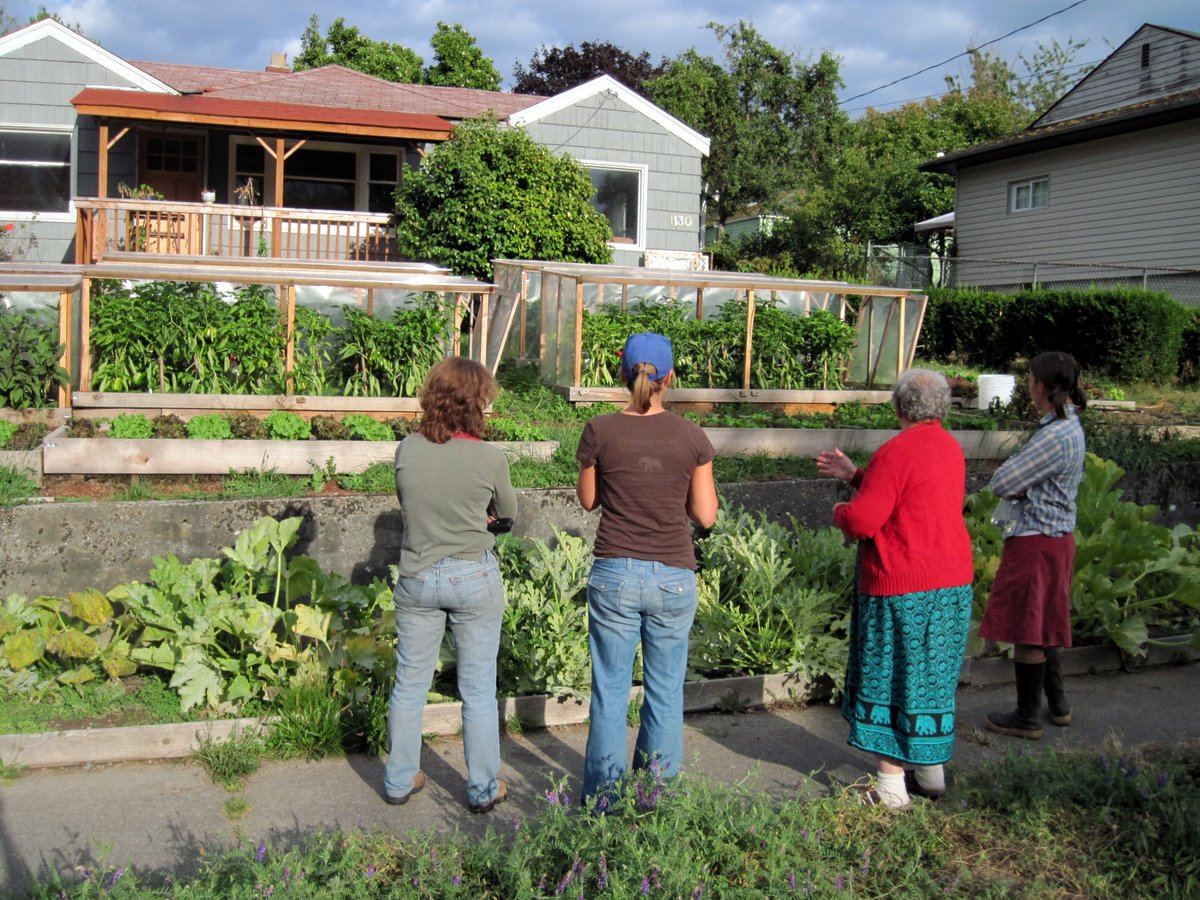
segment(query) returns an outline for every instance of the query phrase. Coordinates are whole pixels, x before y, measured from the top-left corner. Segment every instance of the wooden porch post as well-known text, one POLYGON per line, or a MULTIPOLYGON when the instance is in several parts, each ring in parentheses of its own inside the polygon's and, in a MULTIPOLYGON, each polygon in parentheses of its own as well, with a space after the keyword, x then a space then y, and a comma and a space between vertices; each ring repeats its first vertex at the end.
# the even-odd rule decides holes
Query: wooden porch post
MULTIPOLYGON (((285 155, 285 139, 281 136, 276 138, 275 145, 275 156, 276 160, 274 192, 274 205, 280 208, 283 204, 285 155)), ((282 221, 277 215, 272 221, 271 257, 282 257, 282 221)))
POLYGON ((752 356, 752 343, 755 312, 755 291, 749 288, 746 292, 747 302, 747 317, 745 347, 745 356, 743 386, 744 390, 749 391, 751 380, 752 356))
POLYGON ((98 166, 98 180, 97 197, 102 199, 107 197, 107 190, 109 159, 109 131, 108 120, 101 120, 99 127, 98 166))
MULTIPOLYGON (((59 293, 59 339, 64 348, 59 364, 70 373, 71 369, 72 342, 72 299, 73 291, 64 290, 59 293)), ((68 409, 71 405, 71 384, 69 378, 66 387, 60 385, 58 389, 58 407, 68 409)))
POLYGON ((86 392, 90 387, 91 372, 90 365, 90 294, 91 278, 85 275, 81 281, 80 304, 80 316, 81 320, 79 389, 86 392))

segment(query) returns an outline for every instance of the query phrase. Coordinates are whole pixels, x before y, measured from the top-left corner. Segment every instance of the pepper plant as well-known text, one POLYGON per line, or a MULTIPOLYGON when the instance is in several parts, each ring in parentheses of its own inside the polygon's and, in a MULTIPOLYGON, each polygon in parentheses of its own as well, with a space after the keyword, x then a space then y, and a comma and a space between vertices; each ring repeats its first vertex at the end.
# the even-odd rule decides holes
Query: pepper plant
POLYGON ((35 313, 0 311, 0 407, 22 409, 54 406, 57 401, 56 392, 58 388, 69 384, 68 372, 58 363, 64 348, 58 341, 57 324, 44 315, 35 313))

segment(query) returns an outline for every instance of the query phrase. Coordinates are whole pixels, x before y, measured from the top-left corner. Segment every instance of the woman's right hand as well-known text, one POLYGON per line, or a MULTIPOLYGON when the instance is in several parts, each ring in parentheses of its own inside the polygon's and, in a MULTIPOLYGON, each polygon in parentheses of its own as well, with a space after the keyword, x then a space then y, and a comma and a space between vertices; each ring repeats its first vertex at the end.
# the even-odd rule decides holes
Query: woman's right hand
POLYGON ((823 451, 816 456, 816 465, 819 473, 846 482, 852 481, 857 470, 857 466, 839 449, 835 448, 831 451, 823 451))

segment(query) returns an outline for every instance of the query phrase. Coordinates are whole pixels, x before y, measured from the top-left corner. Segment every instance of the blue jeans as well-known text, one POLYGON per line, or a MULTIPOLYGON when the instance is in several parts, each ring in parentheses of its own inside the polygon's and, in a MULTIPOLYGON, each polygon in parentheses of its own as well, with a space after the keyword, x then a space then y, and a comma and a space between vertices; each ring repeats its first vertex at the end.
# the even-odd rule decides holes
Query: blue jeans
POLYGON ((683 764, 683 686, 687 669, 688 636, 697 608, 696 580, 694 571, 631 558, 595 559, 588 579, 589 641, 592 665, 592 686, 589 729, 585 752, 583 800, 618 781, 627 768, 626 723, 634 660, 639 640, 642 646, 644 695, 634 757, 634 768, 643 768, 656 759, 665 774, 677 775, 683 764))
POLYGON ((457 649, 457 682, 462 704, 463 737, 468 776, 468 803, 486 803, 497 795, 500 763, 498 709, 496 699, 496 664, 505 599, 497 558, 489 551, 481 562, 448 557, 410 577, 399 576, 394 594, 397 632, 395 684, 390 699, 388 727, 390 748, 385 768, 385 788, 388 796, 403 797, 411 791, 420 763, 423 712, 448 618, 457 649))

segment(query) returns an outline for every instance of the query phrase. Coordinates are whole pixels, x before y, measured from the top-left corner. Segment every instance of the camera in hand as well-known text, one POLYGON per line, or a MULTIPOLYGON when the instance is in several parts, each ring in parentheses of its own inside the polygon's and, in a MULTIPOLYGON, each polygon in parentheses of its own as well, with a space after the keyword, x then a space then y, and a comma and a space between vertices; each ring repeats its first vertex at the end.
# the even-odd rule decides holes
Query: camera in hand
POLYGON ((511 532, 514 522, 513 518, 507 517, 493 519, 487 523, 487 530, 492 533, 506 533, 511 532))

